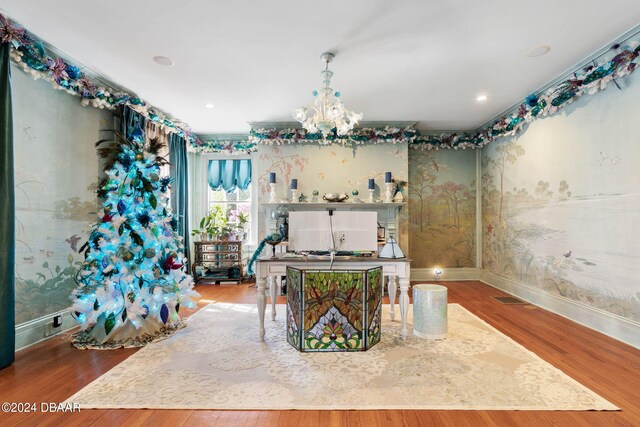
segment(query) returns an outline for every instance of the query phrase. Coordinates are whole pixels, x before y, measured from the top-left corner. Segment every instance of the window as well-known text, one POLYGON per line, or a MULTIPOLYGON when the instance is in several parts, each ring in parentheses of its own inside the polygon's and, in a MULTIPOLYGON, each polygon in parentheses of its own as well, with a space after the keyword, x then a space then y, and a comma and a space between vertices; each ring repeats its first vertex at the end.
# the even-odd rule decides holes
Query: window
POLYGON ((208 205, 207 210, 210 210, 216 206, 220 206, 229 220, 228 224, 238 226, 240 222, 241 215, 250 219, 244 226, 244 231, 247 232, 245 241, 253 241, 251 221, 252 205, 252 194, 251 183, 245 191, 237 188, 228 194, 224 189, 212 190, 208 185, 208 205))
POLYGON ((234 229, 234 234, 237 234, 237 227, 241 225, 245 234, 243 241, 245 245, 254 245, 257 237, 257 203, 253 203, 257 198, 257 186, 252 184, 252 158, 212 156, 204 159, 204 173, 206 177, 205 192, 206 196, 203 208, 206 212, 218 208, 228 220, 227 229, 234 229))

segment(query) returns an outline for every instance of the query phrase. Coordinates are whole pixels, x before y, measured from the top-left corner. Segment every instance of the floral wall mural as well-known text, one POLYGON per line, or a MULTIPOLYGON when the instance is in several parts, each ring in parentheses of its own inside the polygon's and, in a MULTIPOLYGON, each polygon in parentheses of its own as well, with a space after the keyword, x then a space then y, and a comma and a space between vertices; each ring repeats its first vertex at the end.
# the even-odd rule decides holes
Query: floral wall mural
POLYGON ((16 219, 16 276, 15 281, 16 323, 20 324, 70 307, 70 292, 75 286, 74 276, 82 256, 77 252, 85 240, 89 224, 96 220, 95 187, 99 168, 94 143, 100 138, 100 129, 112 129, 112 114, 101 110, 85 108, 79 105, 76 99, 61 92, 52 91, 46 82, 33 80, 24 73, 14 70, 13 74, 16 219))
MULTIPOLYGON (((317 144, 259 145, 256 154, 259 158, 257 171, 259 190, 259 201, 263 203, 269 201, 269 172, 275 172, 277 176, 277 188, 279 199, 290 197, 289 187, 291 179, 296 178, 298 182, 298 195, 304 194, 310 202, 314 189, 320 193, 319 200, 322 203, 322 195, 326 193, 346 193, 351 198, 346 202, 351 202, 356 197, 366 201, 368 195, 367 190, 368 178, 374 178, 376 185, 375 198, 384 198, 384 172, 391 171, 395 179, 407 181, 408 145, 404 144, 380 143, 382 144, 360 145, 353 147, 338 145, 321 146, 317 144), (359 196, 352 196, 352 190, 358 190, 359 196)), ((399 240, 403 249, 407 248, 407 211, 406 205, 400 211, 398 222, 399 240)), ((260 238, 264 235, 266 226, 262 217, 263 223, 259 225, 260 238)), ((406 197, 407 187, 402 190, 406 197)))
POLYGON ((591 99, 580 99, 559 114, 532 123, 522 135, 491 144, 483 149, 482 174, 483 227, 483 269, 523 284, 632 320, 640 321, 640 177, 638 170, 640 123, 635 118, 640 112, 640 77, 633 75, 619 81, 622 90, 608 90, 591 99))
POLYGON ((451 151, 430 151, 409 149, 409 238, 412 262, 412 268, 431 268, 436 266, 452 268, 467 267, 475 268, 476 252, 476 150, 451 151))

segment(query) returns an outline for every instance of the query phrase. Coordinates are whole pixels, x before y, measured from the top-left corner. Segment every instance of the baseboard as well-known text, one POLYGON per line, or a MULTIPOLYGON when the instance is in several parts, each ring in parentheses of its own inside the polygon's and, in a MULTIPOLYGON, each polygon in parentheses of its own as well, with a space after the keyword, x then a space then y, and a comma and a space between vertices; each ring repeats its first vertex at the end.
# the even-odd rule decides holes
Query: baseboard
POLYGON ((485 283, 522 299, 535 305, 564 317, 570 320, 592 329, 637 348, 640 348, 640 323, 586 305, 527 285, 521 284, 513 280, 505 278, 490 272, 482 270, 480 274, 480 280, 485 283))
POLYGON ((59 312, 50 314, 46 316, 23 323, 17 326, 15 332, 15 343, 16 351, 26 348, 32 345, 60 334, 79 325, 72 317, 69 310, 59 312), (57 328, 53 328, 53 320, 56 315, 62 315, 62 325, 57 328))
POLYGON ((463 281, 480 280, 480 270, 476 268, 450 268, 442 269, 442 273, 439 279, 435 279, 434 274, 434 268, 412 268, 410 275, 411 280, 440 281, 448 280, 449 281, 463 281))

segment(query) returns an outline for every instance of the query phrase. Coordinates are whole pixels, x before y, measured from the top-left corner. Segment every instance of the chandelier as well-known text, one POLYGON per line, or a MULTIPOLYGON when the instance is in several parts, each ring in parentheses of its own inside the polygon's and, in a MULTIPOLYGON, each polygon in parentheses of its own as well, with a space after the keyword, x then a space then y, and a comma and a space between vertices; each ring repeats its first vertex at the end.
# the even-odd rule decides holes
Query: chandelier
POLYGON ((325 64, 325 68, 321 73, 323 81, 323 86, 320 92, 314 89, 313 94, 315 100, 313 104, 306 107, 294 109, 293 114, 293 118, 301 123, 304 129, 311 133, 315 133, 320 131, 325 138, 335 129, 338 135, 346 135, 363 117, 361 113, 356 113, 344 107, 340 98, 340 92, 334 90, 330 87, 330 83, 333 72, 328 69, 328 65, 334 57, 334 53, 324 53, 320 57, 325 64))

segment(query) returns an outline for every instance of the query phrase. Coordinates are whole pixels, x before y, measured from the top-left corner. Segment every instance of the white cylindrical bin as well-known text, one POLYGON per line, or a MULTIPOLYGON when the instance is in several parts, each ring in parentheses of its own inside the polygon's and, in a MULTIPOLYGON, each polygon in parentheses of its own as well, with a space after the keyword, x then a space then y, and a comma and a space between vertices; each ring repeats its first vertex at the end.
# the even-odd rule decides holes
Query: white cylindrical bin
POLYGON ((433 284, 419 284, 413 286, 413 331, 416 336, 429 339, 441 339, 446 337, 447 333, 447 287, 433 284))

